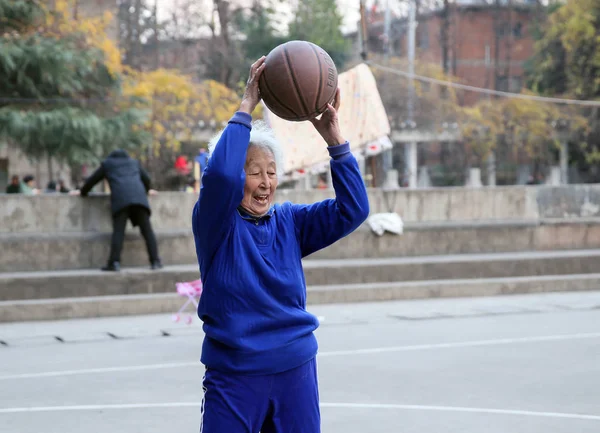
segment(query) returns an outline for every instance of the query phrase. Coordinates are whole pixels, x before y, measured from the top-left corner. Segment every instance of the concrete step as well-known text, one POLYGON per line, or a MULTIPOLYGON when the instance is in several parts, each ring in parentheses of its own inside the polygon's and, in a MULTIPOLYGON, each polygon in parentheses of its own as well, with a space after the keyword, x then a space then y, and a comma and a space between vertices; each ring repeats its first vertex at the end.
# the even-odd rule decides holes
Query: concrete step
MULTIPOLYGON (((506 222, 475 221, 458 223, 417 223, 407 224, 403 235, 399 236, 388 234, 378 237, 365 224, 352 234, 329 247, 312 255, 314 259, 370 258, 457 254, 465 254, 578 249, 591 249, 600 248, 600 218, 581 221, 549 220, 514 221, 506 222)), ((22 234, 0 233, 0 272, 9 272, 99 268, 105 264, 109 253, 110 233, 88 233, 22 234)), ((194 241, 190 230, 184 229, 179 231, 157 232, 160 256, 166 265, 195 264, 196 260, 194 241)), ((128 233, 123 250, 122 263, 126 267, 145 266, 149 263, 143 240, 139 234, 128 233)))
MULTIPOLYGON (((106 264, 109 254, 111 239, 111 233, 96 233, 79 233, 33 234, 29 233, 15 234, 0 234, 0 248, 7 253, 0 255, 0 272, 43 271, 99 268, 106 264)), ((157 241, 161 258, 165 264, 193 264, 197 262, 193 236, 190 230, 173 231, 156 233, 157 241)), ((144 241, 139 233, 126 233, 121 260, 124 265, 132 267, 149 265, 149 259, 144 241)))
POLYGON ((467 278, 495 278, 560 274, 578 274, 600 272, 600 249, 592 250, 575 250, 478 254, 456 254, 437 256, 423 256, 392 258, 324 260, 305 260, 303 264, 307 285, 321 285, 388 282, 395 281, 416 281, 467 278))
MULTIPOLYGON (((317 286, 308 286, 308 304, 317 304, 362 302, 453 297, 466 297, 555 292, 596 291, 600 289, 600 274, 555 275, 476 279, 455 279, 431 281, 393 282, 317 286)), ((170 313, 176 312, 184 302, 183 298, 171 293, 156 293, 152 294, 140 294, 52 299, 6 301, 0 302, 0 322, 43 320, 53 320, 75 318, 170 313)), ((194 315, 194 308, 192 307, 187 312, 194 315)))
MULTIPOLYGON (((600 270, 600 249, 592 250, 577 250, 480 254, 467 254, 392 258, 323 260, 307 259, 303 263, 307 285, 312 286, 337 285, 461 279, 520 277, 529 276, 583 274, 594 273, 600 270)), ((162 293, 173 291, 177 282, 197 279, 200 273, 196 264, 170 266, 158 271, 152 271, 147 268, 125 268, 120 273, 104 272, 95 269, 81 270, 0 273, 0 301, 103 296, 162 293)))

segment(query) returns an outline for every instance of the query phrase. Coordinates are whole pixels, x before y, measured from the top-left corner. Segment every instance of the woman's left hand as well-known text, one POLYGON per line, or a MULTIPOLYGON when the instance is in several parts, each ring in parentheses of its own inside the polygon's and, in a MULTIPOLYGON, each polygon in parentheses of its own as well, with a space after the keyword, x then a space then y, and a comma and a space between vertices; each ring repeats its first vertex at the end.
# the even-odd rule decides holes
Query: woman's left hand
POLYGON ((240 110, 249 114, 251 114, 260 101, 261 98, 259 88, 259 83, 260 77, 264 70, 266 64, 265 62, 266 56, 263 56, 253 63, 250 69, 249 76, 246 86, 245 92, 242 99, 240 110))
POLYGON ((333 146, 345 143, 346 141, 342 136, 339 127, 339 122, 337 110, 339 109, 340 103, 340 90, 338 87, 334 99, 333 104, 328 104, 327 110, 321 115, 320 119, 314 118, 310 120, 313 125, 329 146, 333 146))

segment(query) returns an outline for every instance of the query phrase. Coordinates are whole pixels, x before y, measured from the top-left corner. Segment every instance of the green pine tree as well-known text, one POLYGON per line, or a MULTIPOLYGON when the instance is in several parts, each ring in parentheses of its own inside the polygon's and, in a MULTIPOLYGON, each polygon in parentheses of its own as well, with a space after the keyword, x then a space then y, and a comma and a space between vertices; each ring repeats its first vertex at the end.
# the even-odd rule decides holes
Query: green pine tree
POLYGON ((40 2, 29 0, 0 0, 0 80, 3 84, 0 88, 0 141, 15 143, 28 157, 35 159, 50 155, 61 162, 72 163, 95 162, 104 157, 110 150, 118 147, 132 149, 144 144, 147 137, 138 127, 143 119, 143 113, 132 110, 119 110, 120 85, 119 76, 110 73, 100 50, 87 46, 84 39, 75 35, 60 39, 43 29, 47 12, 40 2))

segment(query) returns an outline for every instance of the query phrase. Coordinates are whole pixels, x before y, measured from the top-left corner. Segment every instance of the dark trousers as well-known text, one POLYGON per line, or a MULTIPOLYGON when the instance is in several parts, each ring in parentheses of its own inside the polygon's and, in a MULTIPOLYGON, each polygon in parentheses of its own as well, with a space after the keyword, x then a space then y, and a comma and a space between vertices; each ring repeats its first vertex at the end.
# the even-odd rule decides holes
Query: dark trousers
POLYGON ((113 215, 113 229, 110 255, 109 260, 109 264, 119 260, 120 263, 120 257, 122 249, 127 221, 131 220, 134 226, 139 226, 141 233, 145 240, 149 259, 151 263, 159 261, 157 242, 150 221, 150 214, 148 210, 141 206, 130 206, 113 215))
POLYGON ((251 432, 274 433, 320 433, 320 416, 318 382, 316 359, 314 358, 301 366, 280 373, 251 376, 225 373, 207 368, 203 382, 204 397, 201 408, 200 433, 244 433, 251 432))

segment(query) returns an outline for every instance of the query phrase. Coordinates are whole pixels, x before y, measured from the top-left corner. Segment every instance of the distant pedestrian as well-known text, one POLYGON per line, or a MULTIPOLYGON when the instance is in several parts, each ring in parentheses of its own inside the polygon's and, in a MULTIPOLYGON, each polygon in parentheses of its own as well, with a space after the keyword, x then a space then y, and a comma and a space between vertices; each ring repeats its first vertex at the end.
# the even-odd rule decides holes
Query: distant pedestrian
POLYGON ((70 192, 69 188, 67 188, 64 180, 63 179, 59 179, 58 184, 58 191, 61 193, 68 193, 70 192))
POLYGON ((51 180, 47 183, 46 190, 43 192, 48 193, 58 193, 56 181, 51 180))
POLYGON ((32 175, 27 175, 23 178, 23 182, 21 184, 21 193, 28 195, 32 195, 40 193, 39 192, 39 191, 36 187, 35 177, 32 175))
POLYGON ((199 165, 200 170, 200 174, 201 176, 204 172, 206 168, 208 161, 209 154, 207 152, 205 148, 200 148, 195 160, 199 165))
POLYGON ((18 175, 13 175, 11 179, 11 183, 6 187, 6 194, 17 194, 21 193, 21 186, 20 179, 18 175))
POLYGON ((125 150, 115 150, 103 161, 98 169, 88 177, 80 191, 74 191, 70 194, 86 196, 94 185, 106 178, 109 184, 111 192, 111 203, 113 223, 113 229, 110 255, 106 266, 101 269, 107 271, 120 271, 120 257, 124 239, 126 224, 129 219, 134 227, 139 225, 141 233, 145 240, 150 262, 151 269, 158 269, 163 267, 159 257, 156 239, 150 221, 151 211, 147 195, 156 193, 150 187, 150 177, 137 160, 130 158, 125 150))

